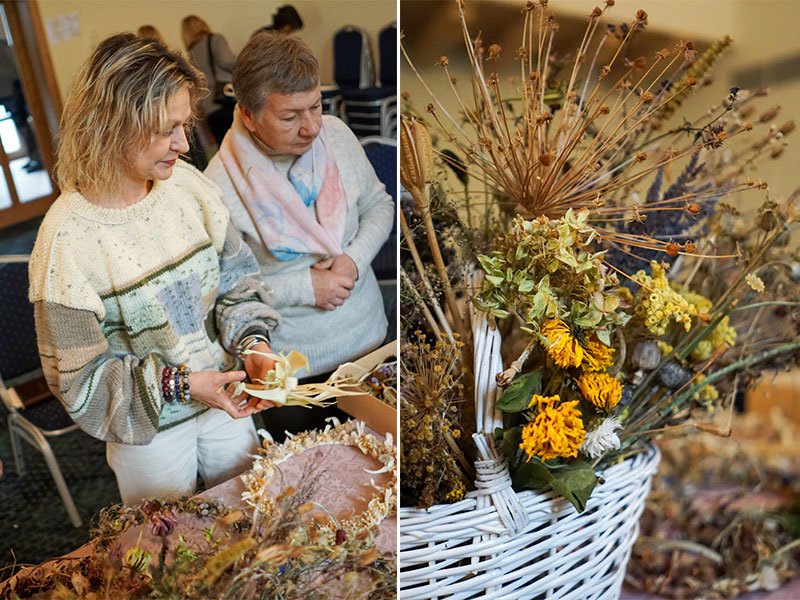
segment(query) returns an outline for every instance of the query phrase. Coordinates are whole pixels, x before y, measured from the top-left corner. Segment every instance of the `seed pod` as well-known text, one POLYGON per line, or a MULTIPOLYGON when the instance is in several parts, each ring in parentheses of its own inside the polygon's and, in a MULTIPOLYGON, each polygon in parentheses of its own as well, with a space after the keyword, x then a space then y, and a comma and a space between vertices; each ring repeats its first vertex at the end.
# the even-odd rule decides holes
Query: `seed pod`
POLYGON ((621 397, 618 405, 622 407, 626 406, 631 400, 633 396, 634 390, 633 385, 625 385, 622 389, 621 397))
POLYGON ((639 368, 650 371, 656 368, 661 360, 662 354, 660 349, 657 343, 651 340, 645 340, 638 343, 635 348, 632 355, 632 362, 639 368))
POLYGON ((662 366, 657 375, 659 382, 667 388, 671 390, 676 390, 688 383, 692 376, 692 372, 675 361, 670 361, 662 366))
POLYGON ((401 158, 400 176, 402 185, 417 199, 425 194, 421 194, 433 176, 434 161, 432 144, 429 132, 423 123, 417 119, 412 118, 401 118, 400 140, 401 158))

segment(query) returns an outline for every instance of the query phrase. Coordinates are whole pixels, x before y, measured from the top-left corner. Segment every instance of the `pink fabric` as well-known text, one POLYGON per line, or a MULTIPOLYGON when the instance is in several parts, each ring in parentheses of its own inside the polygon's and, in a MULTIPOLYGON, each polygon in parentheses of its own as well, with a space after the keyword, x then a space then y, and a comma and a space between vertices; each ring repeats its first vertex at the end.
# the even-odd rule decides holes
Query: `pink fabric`
POLYGON ((247 208, 266 247, 280 260, 291 260, 303 254, 317 254, 325 257, 342 255, 342 245, 347 212, 347 201, 336 164, 323 129, 306 153, 297 158, 287 177, 277 169, 270 158, 257 146, 243 122, 238 106, 235 111, 233 125, 224 138, 219 152, 222 161, 238 194, 247 208), (305 191, 305 201, 297 191, 296 186, 305 191), (310 207, 312 203, 316 209, 316 220, 310 207))

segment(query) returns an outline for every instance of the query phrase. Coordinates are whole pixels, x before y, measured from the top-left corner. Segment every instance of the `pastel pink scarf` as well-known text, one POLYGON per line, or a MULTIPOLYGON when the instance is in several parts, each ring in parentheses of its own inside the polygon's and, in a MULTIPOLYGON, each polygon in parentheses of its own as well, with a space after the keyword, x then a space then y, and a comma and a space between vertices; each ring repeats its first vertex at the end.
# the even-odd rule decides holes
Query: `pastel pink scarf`
POLYGON ((224 138, 219 151, 221 159, 236 190, 250 214, 264 244, 278 260, 291 260, 305 254, 317 254, 323 257, 342 255, 342 245, 347 213, 347 203, 338 168, 323 129, 314 141, 310 149, 296 159, 287 176, 277 169, 273 162, 255 143, 243 122, 238 106, 235 111, 233 125, 224 138))

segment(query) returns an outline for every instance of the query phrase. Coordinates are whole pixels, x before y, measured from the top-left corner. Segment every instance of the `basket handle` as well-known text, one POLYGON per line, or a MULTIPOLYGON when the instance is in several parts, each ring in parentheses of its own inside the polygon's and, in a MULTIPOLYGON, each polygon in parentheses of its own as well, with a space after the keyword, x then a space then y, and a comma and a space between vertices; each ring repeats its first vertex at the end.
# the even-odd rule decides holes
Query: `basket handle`
MULTIPOLYGON (((479 311, 472 304, 470 312, 474 346, 474 393, 476 424, 476 433, 472 435, 478 451, 479 459, 475 461, 476 473, 476 491, 469 494, 476 497, 479 508, 491 501, 506 530, 512 535, 521 532, 528 523, 528 516, 512 486, 507 461, 496 449, 493 434, 495 427, 502 427, 502 416, 495 406, 498 394, 496 375, 503 371, 501 351, 501 337, 493 318, 484 311, 479 311)), ((483 279, 483 273, 476 269, 471 276, 471 289, 479 289, 483 279)))

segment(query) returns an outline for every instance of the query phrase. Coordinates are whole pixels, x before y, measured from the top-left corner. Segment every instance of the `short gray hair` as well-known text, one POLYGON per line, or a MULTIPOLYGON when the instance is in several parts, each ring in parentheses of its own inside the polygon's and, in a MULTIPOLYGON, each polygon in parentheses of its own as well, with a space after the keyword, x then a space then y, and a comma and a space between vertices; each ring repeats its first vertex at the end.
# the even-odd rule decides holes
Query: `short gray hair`
POLYGON ((258 113, 266 103, 267 97, 270 93, 290 94, 310 91, 319 85, 319 66, 316 58, 308 46, 299 38, 295 36, 262 32, 252 37, 239 54, 233 73, 232 81, 236 92, 237 102, 253 113, 258 113))

